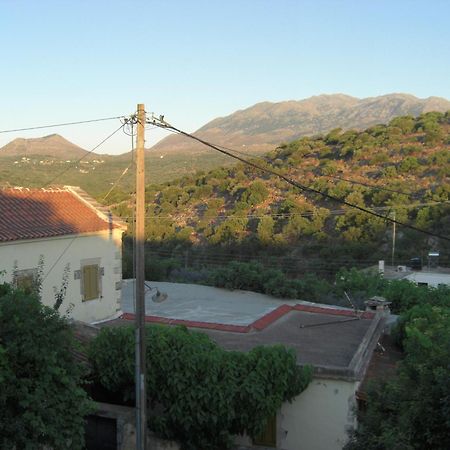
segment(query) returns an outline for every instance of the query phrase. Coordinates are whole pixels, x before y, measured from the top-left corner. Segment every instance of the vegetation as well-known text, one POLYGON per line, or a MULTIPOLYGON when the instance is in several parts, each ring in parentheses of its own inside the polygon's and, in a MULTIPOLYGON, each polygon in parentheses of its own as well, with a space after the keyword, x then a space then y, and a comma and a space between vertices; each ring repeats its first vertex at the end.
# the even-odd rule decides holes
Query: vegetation
MULTIPOLYGON (((268 151, 273 147, 273 143, 297 139, 301 136, 314 135, 328 132, 337 127, 363 129, 381 123, 388 123, 395 115, 418 114, 431 108, 441 111, 450 109, 450 103, 443 99, 428 99, 420 101, 409 95, 401 94, 392 94, 370 99, 358 99, 337 93, 336 95, 321 95, 298 101, 279 102, 275 103, 263 102, 221 118, 217 118, 196 131, 195 135, 207 141, 211 141, 236 149, 244 148, 246 152, 268 151)), ((187 140, 183 136, 173 135, 161 141, 151 150, 159 153, 180 152, 187 154, 210 153, 207 148, 196 142, 187 140)), ((412 129, 410 120, 398 120, 395 125, 406 132, 412 129)))
MULTIPOLYGON (((101 162, 94 162, 91 158, 87 158, 80 163, 64 158, 51 157, 43 155, 31 155, 23 153, 29 157, 26 161, 16 156, 0 155, 1 160, 0 169, 0 185, 13 186, 41 187, 50 183, 54 185, 70 185, 79 186, 91 195, 101 201, 107 193, 112 185, 129 165, 131 161, 131 153, 117 156, 105 155, 96 155, 101 162)), ((146 153, 146 176, 147 182, 166 182, 183 176, 187 173, 193 173, 197 170, 209 170, 221 165, 230 165, 234 162, 226 160, 223 156, 215 155, 206 158, 202 155, 193 155, 188 157, 178 154, 168 154, 161 159, 159 154, 146 153)), ((116 190, 108 196, 109 203, 114 204, 129 198, 134 189, 135 183, 135 172, 130 170, 121 178, 120 185, 121 190, 116 190)))
MULTIPOLYGON (((281 346, 258 347, 247 353, 227 352, 216 345, 205 334, 189 331, 183 327, 149 326, 146 333, 148 374, 147 381, 147 393, 150 409, 149 426, 163 436, 180 441, 185 449, 223 449, 231 447, 233 435, 246 432, 253 437, 263 430, 267 420, 281 407, 282 402, 291 400, 306 388, 311 378, 311 368, 297 366, 295 354, 281 346)), ((123 393, 124 400, 134 396, 134 335, 132 327, 104 328, 90 346, 90 356, 96 380, 109 391, 123 393)))
POLYGON ((445 306, 433 306, 426 303, 415 306, 406 312, 402 319, 399 331, 400 342, 405 351, 405 359, 401 362, 396 376, 389 380, 373 385, 368 395, 368 409, 361 419, 360 425, 345 448, 347 450, 390 450, 394 449, 423 450, 444 450, 450 448, 450 387, 448 370, 450 366, 450 308, 448 300, 445 306))
MULTIPOLYGON (((392 224, 316 194, 302 192, 277 178, 243 165, 184 176, 175 182, 147 186, 147 215, 146 232, 149 252, 162 258, 172 257, 186 268, 216 267, 229 261, 258 262, 268 268, 279 268, 289 275, 299 277, 306 273, 315 273, 333 278, 340 267, 366 267, 381 259, 391 260, 392 224)), ((434 233, 445 235, 450 225, 449 203, 450 187, 448 180, 450 164, 450 112, 443 113, 427 113, 415 118, 409 116, 396 118, 389 125, 378 125, 361 132, 336 129, 322 137, 306 137, 281 146, 257 162, 315 189, 364 208, 379 208, 378 213, 392 217, 394 212, 397 220, 434 233)), ((411 257, 425 255, 430 249, 437 248, 441 253, 441 264, 449 262, 450 244, 404 227, 397 227, 395 264, 406 264, 411 257)), ((129 199, 113 204, 113 209, 127 217, 131 205, 129 199)))
POLYGON ((21 291, 4 284, 0 288, 0 448, 23 450, 47 447, 58 449, 82 449, 84 445, 84 416, 91 411, 91 403, 82 387, 82 370, 74 361, 71 351, 75 344, 68 324, 54 309, 42 306, 37 293, 21 291))

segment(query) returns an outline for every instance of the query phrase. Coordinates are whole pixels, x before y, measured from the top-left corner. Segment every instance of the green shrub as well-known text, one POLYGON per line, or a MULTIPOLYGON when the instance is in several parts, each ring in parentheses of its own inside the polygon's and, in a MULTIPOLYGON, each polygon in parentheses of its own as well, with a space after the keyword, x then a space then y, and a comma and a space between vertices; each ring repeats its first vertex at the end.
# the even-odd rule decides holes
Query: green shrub
POLYGON ((92 410, 92 405, 82 387, 82 368, 75 363, 72 352, 75 343, 68 323, 53 309, 42 305, 37 294, 12 289, 3 285, 0 289, 0 449, 32 449, 45 448, 81 450, 84 446, 84 416, 92 410))
MULTIPOLYGON (((284 401, 290 401, 304 390, 311 379, 311 367, 297 367, 295 353, 280 346, 255 348, 247 353, 229 352, 220 348, 204 334, 190 331, 183 327, 149 326, 146 331, 147 351, 147 395, 150 413, 148 426, 163 436, 180 441, 183 449, 196 450, 210 450, 229 449, 232 444, 232 435, 246 433, 253 437, 262 431, 268 418, 278 410, 284 401)), ((106 388, 114 392, 121 392, 125 400, 133 396, 134 384, 134 335, 132 327, 105 328, 91 344, 89 352, 95 378, 106 388)))
POLYGON ((388 380, 373 384, 368 393, 367 410, 361 418, 358 428, 346 446, 345 450, 378 450, 403 449, 420 450, 424 449, 443 450, 450 448, 450 387, 448 370, 450 366, 450 309, 448 305, 440 307, 424 303, 415 306, 402 317, 402 331, 401 335, 405 356, 399 366, 396 376, 388 380))

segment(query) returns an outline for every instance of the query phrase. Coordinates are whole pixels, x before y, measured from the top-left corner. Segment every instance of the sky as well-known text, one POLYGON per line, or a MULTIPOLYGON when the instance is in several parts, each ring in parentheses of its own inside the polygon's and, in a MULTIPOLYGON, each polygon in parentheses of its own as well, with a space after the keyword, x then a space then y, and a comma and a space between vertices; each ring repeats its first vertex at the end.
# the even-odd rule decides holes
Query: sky
MULTIPOLYGON (((0 0, 1 67, 0 72, 0 130, 132 114, 138 103, 144 103, 147 111, 165 115, 166 120, 179 128, 192 132, 216 117, 224 116, 262 101, 298 100, 323 93, 343 93, 362 98, 397 92, 409 93, 419 97, 438 96, 450 99, 450 1, 444 0, 238 0, 161 0, 157 1, 75 0, 0 0)), ((105 122, 18 133, 0 133, 0 147, 18 137, 32 138, 57 132, 88 151, 121 125, 117 120, 105 122)), ((130 150, 130 138, 121 132, 97 149, 99 153, 119 154, 130 150)), ((146 132, 146 147, 150 146, 165 135, 160 129, 146 132)))

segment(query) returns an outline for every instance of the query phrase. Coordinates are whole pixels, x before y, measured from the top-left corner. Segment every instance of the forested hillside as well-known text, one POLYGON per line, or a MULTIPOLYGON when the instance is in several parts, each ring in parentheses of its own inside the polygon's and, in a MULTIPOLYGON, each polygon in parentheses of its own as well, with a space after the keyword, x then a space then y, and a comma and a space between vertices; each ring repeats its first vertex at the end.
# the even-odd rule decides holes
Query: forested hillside
MULTIPOLYGON (((186 177, 160 186, 147 186, 147 213, 146 234, 150 247, 161 256, 182 256, 183 265, 221 264, 230 260, 254 260, 298 274, 305 271, 334 272, 341 266, 366 266, 381 258, 391 261, 393 225, 383 220, 317 194, 305 193, 274 176, 242 164, 229 168, 223 168, 186 177)), ((408 116, 395 118, 387 125, 374 126, 362 132, 334 130, 324 136, 311 138, 307 137, 282 145, 264 157, 253 160, 305 185, 358 206, 375 210, 380 214, 428 231, 447 236, 450 225, 450 113, 430 112, 415 118, 408 116)), ((397 225, 395 264, 403 263, 413 256, 425 256, 430 249, 441 250, 441 262, 448 262, 449 242, 397 225)), ((128 194, 117 192, 111 198, 115 212, 132 221, 128 194)))

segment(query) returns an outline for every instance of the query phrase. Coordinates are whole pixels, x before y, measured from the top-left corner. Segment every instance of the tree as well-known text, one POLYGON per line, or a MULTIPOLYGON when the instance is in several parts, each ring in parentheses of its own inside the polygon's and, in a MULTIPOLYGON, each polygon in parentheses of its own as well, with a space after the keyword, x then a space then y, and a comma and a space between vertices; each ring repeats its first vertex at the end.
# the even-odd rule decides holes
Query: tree
MULTIPOLYGON (((148 341, 146 358, 148 366, 147 393, 150 409, 149 426, 164 436, 181 442, 183 450, 222 450, 231 448, 233 435, 246 433, 254 437, 263 430, 268 418, 275 414, 284 401, 290 401, 308 387, 312 373, 311 367, 297 367, 295 353, 279 345, 270 347, 257 347, 247 353, 226 351, 213 342, 206 334, 189 331, 186 327, 147 326, 146 337, 148 341)), ((105 388, 129 398, 134 393, 134 333, 132 327, 103 328, 99 335, 91 342, 90 355, 95 377, 105 388)))
POLYGON ((255 181, 243 192, 241 197, 241 201, 248 204, 248 205, 253 206, 257 205, 265 200, 268 196, 269 192, 264 183, 260 181, 255 181))
POLYGON ((221 223, 216 227, 213 235, 209 239, 212 244, 226 243, 230 243, 235 242, 241 239, 245 233, 248 220, 247 218, 239 217, 230 217, 221 223))
POLYGON ((84 416, 90 412, 92 405, 81 386, 82 369, 75 362, 71 352, 74 342, 69 325, 54 309, 42 305, 37 294, 14 289, 7 285, 0 285, 0 448, 22 450, 34 449, 48 446, 57 449, 82 449, 84 444, 84 416))
POLYGON ((260 241, 264 244, 269 244, 273 242, 275 222, 271 216, 264 216, 259 219, 259 222, 257 228, 257 234, 260 241))
POLYGON ((390 127, 397 127, 401 129, 403 134, 411 133, 414 129, 415 121, 414 117, 410 116, 400 116, 391 120, 389 124, 390 127))
POLYGON ((450 365, 450 308, 422 304, 414 307, 406 315, 402 326, 404 330, 402 343, 405 350, 405 358, 401 363, 396 377, 372 387, 368 394, 368 408, 362 419, 359 427, 347 446, 345 450, 389 450, 393 449, 422 450, 445 450, 450 448, 450 385, 448 377, 448 369, 450 365))

